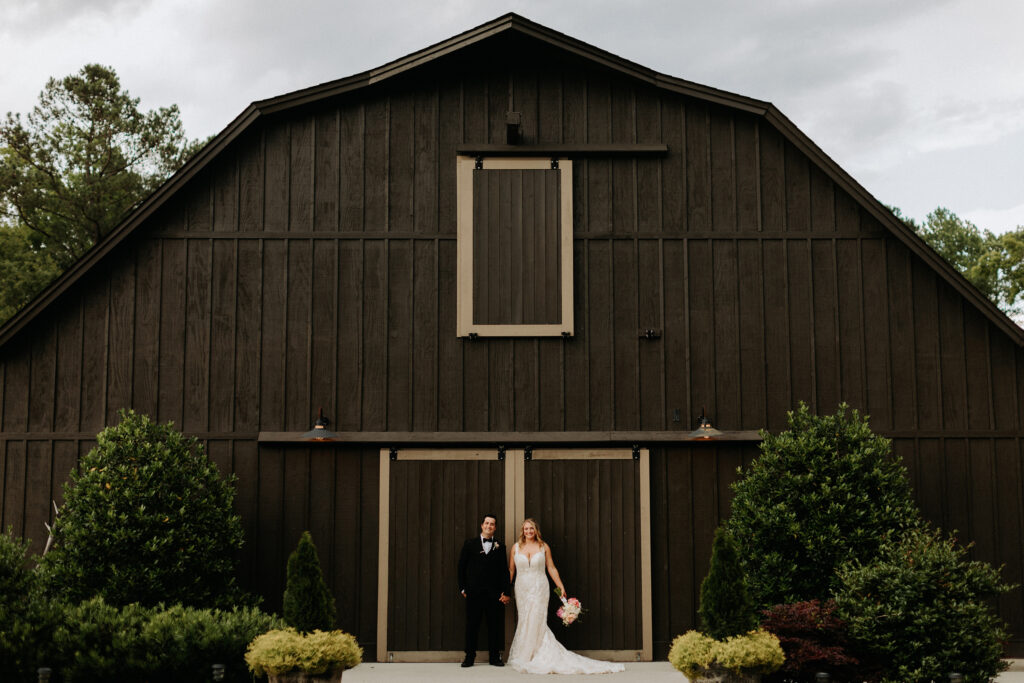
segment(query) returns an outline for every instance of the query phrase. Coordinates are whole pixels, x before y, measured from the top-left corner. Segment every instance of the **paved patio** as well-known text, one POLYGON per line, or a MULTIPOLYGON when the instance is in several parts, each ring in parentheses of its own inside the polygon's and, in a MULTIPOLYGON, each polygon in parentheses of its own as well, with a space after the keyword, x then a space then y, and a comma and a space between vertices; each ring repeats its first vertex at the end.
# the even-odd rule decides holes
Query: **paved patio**
MULTIPOLYGON (((414 663, 365 663, 345 673, 343 679, 344 683, 364 683, 407 682, 440 683, 451 681, 523 682, 532 680, 562 683, 574 681, 600 683, 686 683, 686 679, 666 662, 650 662, 646 663, 626 663, 626 672, 593 676, 578 675, 550 676, 519 674, 507 667, 499 668, 480 663, 471 668, 462 669, 457 663, 430 664, 414 663)), ((997 677, 998 683, 1024 683, 1024 660, 1011 660, 1011 670, 997 677)))

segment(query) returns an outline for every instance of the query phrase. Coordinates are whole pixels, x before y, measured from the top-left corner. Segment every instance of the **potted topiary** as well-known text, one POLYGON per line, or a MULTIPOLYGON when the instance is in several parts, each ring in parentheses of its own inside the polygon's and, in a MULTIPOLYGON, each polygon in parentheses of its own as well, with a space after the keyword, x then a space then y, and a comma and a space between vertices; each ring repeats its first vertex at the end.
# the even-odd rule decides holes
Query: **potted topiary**
POLYGON ((339 683, 342 679, 343 670, 357 666, 361 662, 362 650, 353 636, 342 631, 327 632, 316 630, 307 634, 301 634, 293 628, 273 630, 253 639, 244 657, 250 669, 257 676, 267 675, 271 683, 339 683))
POLYGON ((763 675, 777 670, 784 663, 784 655, 778 639, 770 633, 757 628, 757 618, 747 590, 735 545, 725 529, 720 527, 715 534, 709 573, 702 583, 699 614, 705 632, 690 631, 674 639, 668 660, 694 683, 757 683, 763 675))

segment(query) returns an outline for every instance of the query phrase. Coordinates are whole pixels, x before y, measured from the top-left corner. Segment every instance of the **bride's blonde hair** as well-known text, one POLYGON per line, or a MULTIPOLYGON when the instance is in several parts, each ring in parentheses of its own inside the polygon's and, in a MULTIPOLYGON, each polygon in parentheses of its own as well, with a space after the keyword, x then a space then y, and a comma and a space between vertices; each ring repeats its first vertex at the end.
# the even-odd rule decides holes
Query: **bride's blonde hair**
POLYGON ((536 540, 541 547, 545 546, 542 539, 540 527, 533 518, 525 518, 521 524, 520 529, 520 534, 518 540, 519 545, 521 546, 527 541, 523 530, 526 523, 531 523, 534 527, 536 540))

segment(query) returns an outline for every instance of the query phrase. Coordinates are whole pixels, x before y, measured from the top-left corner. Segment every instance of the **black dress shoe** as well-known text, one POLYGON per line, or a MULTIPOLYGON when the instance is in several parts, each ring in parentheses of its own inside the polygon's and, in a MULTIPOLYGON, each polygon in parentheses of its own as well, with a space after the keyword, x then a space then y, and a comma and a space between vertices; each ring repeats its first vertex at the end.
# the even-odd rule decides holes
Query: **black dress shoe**
POLYGON ((462 662, 461 667, 465 668, 472 667, 474 664, 474 659, 468 657, 462 662))
POLYGON ((505 665, 503 661, 499 659, 488 662, 492 665, 491 666, 503 667, 505 665))

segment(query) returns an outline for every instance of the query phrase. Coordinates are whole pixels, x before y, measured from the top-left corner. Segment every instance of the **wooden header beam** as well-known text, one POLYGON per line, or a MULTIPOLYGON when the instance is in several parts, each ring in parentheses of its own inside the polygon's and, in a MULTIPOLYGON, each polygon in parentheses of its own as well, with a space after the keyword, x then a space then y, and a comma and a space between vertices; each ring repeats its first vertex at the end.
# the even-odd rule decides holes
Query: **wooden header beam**
POLYGON ((301 437, 304 432, 259 432, 258 443, 303 443, 312 445, 338 443, 407 445, 414 444, 479 444, 516 445, 569 444, 641 444, 645 445, 657 443, 704 443, 739 442, 757 443, 762 440, 759 431, 747 430, 743 431, 724 431, 720 437, 712 440, 690 438, 690 431, 587 431, 531 432, 439 432, 410 431, 364 432, 338 432, 336 441, 304 441, 301 437))
POLYGON ((662 156, 668 153, 668 144, 594 143, 562 143, 513 145, 501 144, 476 144, 467 143, 456 146, 457 155, 491 157, 500 156, 523 157, 542 157, 547 156, 577 158, 588 156, 662 156))

